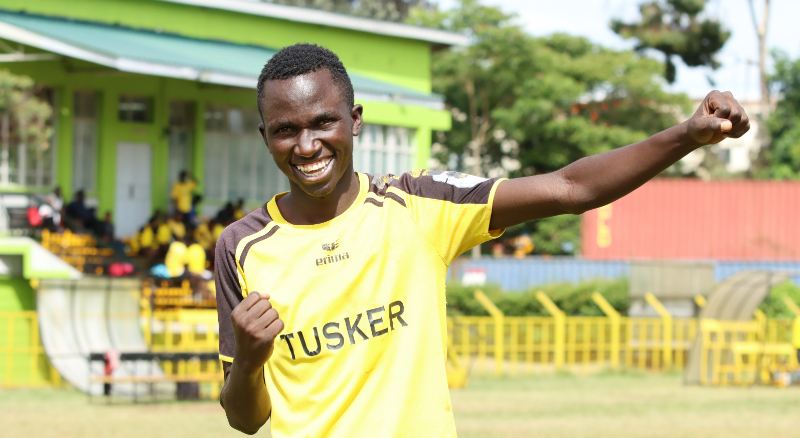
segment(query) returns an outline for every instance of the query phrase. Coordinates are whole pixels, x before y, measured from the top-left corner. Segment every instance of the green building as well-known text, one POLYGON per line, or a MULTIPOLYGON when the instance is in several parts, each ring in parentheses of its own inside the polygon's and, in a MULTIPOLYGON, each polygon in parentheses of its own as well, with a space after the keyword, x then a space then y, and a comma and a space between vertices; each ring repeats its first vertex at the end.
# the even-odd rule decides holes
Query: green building
POLYGON ((244 198, 253 208, 288 187, 260 139, 254 89, 261 67, 278 48, 298 42, 318 43, 336 52, 349 70, 356 94, 356 101, 364 105, 365 130, 356 140, 355 169, 367 172, 400 172, 428 164, 432 131, 449 129, 451 121, 441 97, 431 92, 431 51, 466 43, 465 37, 445 32, 318 11, 242 0, 0 0, 0 67, 33 78, 55 109, 53 141, 46 148, 27 145, 4 145, 0 160, 0 191, 45 192, 59 185, 67 199, 83 188, 101 216, 112 211, 119 236, 129 235, 142 226, 154 209, 169 209, 169 189, 183 168, 192 171, 205 198, 202 214, 213 215, 226 201, 244 198))

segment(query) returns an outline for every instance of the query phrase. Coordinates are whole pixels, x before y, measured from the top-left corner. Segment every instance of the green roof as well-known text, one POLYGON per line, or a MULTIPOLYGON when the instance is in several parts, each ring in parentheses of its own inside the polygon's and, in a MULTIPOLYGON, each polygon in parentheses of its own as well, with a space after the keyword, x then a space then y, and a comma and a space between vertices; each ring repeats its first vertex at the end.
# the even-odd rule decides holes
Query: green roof
MULTIPOLYGON (((257 46, 238 44, 222 41, 191 38, 179 35, 92 22, 0 11, 0 22, 11 26, 0 26, 0 37, 69 57, 81 59, 125 71, 246 87, 255 87, 258 76, 264 64, 275 54, 276 50, 257 46)), ((425 93, 358 75, 349 74, 358 99, 398 101, 404 103, 440 106, 443 100, 441 96, 433 93, 425 93)))

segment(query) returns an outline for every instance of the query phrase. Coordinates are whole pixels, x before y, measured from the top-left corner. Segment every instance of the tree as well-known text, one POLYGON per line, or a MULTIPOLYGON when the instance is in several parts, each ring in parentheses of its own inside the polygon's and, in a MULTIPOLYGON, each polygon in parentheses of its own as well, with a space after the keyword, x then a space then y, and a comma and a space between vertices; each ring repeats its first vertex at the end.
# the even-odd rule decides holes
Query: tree
POLYGON ((758 62, 760 77, 761 103, 761 115, 762 121, 766 121, 769 117, 770 110, 768 80, 768 76, 766 70, 766 58, 767 54, 766 41, 766 36, 769 20, 770 4, 770 0, 764 0, 764 5, 761 18, 761 23, 759 24, 753 0, 748 0, 753 24, 757 35, 759 56, 758 62))
POLYGON ((408 15, 410 10, 415 7, 430 7, 428 0, 261 0, 270 3, 318 9, 374 19, 399 22, 405 20, 408 15))
POLYGON ((761 177, 781 179, 800 179, 800 60, 791 60, 786 53, 776 51, 772 54, 775 62, 775 72, 770 81, 769 86, 776 89, 781 97, 766 123, 769 133, 772 138, 770 147, 762 150, 767 165, 758 171, 757 176, 761 177))
POLYGON ((638 39, 637 50, 654 49, 663 53, 666 59, 664 76, 669 83, 674 83, 676 79, 676 69, 672 56, 679 56, 687 66, 706 66, 716 69, 720 65, 715 56, 721 49, 730 36, 730 32, 726 31, 720 22, 707 18, 700 18, 705 6, 706 0, 655 0, 645 2, 640 6, 641 18, 640 22, 626 23, 620 20, 612 20, 611 25, 612 30, 626 39, 633 38, 638 39))
POLYGON ((0 142, 4 150, 9 150, 12 142, 30 154, 40 154, 50 147, 50 140, 52 136, 52 128, 48 123, 52 114, 52 109, 50 105, 36 97, 37 88, 30 77, 14 75, 5 70, 0 70, 0 142))
MULTIPOLYGON (((639 141, 676 123, 678 114, 687 110, 688 100, 685 96, 665 92, 657 76, 663 67, 658 61, 638 56, 633 51, 616 51, 599 46, 586 39, 562 34, 541 38, 532 37, 512 21, 516 18, 494 7, 483 6, 477 0, 461 0, 457 7, 449 11, 413 11, 409 18, 412 23, 464 33, 471 38, 471 45, 433 53, 433 90, 443 95, 454 120, 452 131, 436 133, 432 153, 442 167, 452 167, 486 176, 523 176, 554 171, 580 158, 639 141)), ((578 219, 553 218, 519 227, 512 231, 532 233, 537 252, 553 252, 578 234, 578 219), (542 239, 551 241, 546 245, 542 245, 542 239)))

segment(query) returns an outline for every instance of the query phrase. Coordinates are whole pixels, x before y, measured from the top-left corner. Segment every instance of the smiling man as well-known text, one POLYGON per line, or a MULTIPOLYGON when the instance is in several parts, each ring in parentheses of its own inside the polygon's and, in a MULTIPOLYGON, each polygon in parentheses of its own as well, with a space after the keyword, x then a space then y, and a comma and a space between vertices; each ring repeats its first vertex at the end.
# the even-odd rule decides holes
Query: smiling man
POLYGON ((748 118, 730 93, 711 92, 691 119, 641 142, 578 161, 554 173, 510 180, 481 178, 454 172, 412 171, 398 176, 361 174, 353 169, 353 138, 361 132, 363 107, 354 103, 354 93, 346 70, 335 54, 315 45, 299 44, 282 49, 266 64, 258 80, 258 106, 264 123, 258 127, 273 158, 290 183, 290 189, 224 230, 218 242, 216 253, 217 300, 220 326, 220 352, 226 380, 220 397, 231 427, 252 435, 271 417, 273 437, 451 437, 456 435, 445 372, 446 344, 445 277, 448 266, 460 253, 500 235, 507 226, 560 214, 576 214, 610 203, 637 188, 694 149, 744 134, 749 128, 748 118))

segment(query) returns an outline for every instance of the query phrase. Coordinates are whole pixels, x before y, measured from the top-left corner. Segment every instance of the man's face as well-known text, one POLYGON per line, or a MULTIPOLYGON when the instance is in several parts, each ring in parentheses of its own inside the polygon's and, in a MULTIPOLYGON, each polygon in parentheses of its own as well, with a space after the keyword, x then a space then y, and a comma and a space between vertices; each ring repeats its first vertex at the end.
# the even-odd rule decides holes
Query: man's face
POLYGON ((350 108, 339 87, 333 80, 328 69, 316 71, 284 80, 269 81, 265 82, 265 96, 262 102, 263 124, 259 127, 265 142, 277 165, 289 179, 291 185, 300 189, 310 196, 323 197, 333 192, 345 172, 352 172, 353 136, 360 133, 362 106, 358 105, 350 108))

